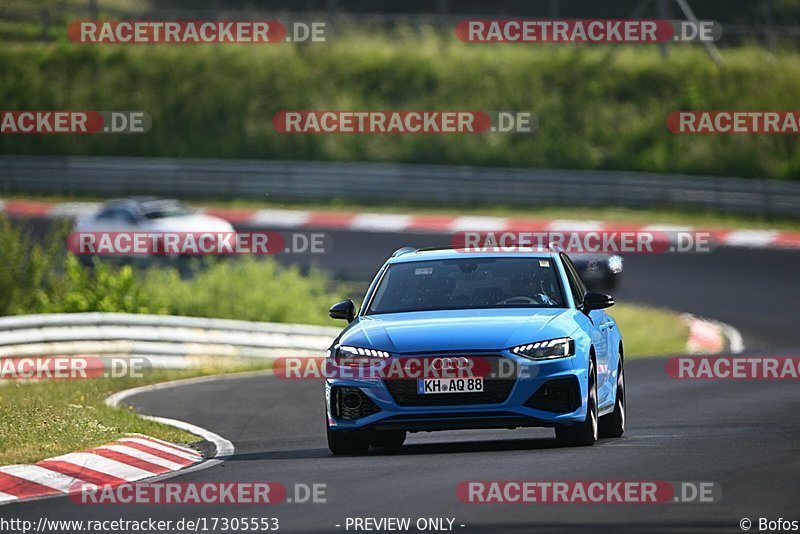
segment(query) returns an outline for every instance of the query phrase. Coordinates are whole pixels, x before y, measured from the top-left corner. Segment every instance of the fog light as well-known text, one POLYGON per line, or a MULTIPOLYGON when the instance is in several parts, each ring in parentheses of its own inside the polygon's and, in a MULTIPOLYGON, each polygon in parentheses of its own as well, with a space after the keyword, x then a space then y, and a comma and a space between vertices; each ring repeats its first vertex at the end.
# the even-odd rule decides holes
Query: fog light
POLYGON ((343 404, 346 408, 355 410, 359 408, 362 404, 362 399, 360 394, 355 392, 349 392, 344 395, 342 400, 343 404))

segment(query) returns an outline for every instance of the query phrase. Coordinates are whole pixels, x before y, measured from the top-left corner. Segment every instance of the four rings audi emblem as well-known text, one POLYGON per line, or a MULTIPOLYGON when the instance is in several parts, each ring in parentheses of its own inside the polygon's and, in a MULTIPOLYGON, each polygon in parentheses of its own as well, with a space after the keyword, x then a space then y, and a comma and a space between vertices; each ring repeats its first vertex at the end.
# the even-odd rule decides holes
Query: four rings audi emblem
POLYGON ((465 357, 439 357, 433 359, 431 362, 431 367, 436 370, 460 370, 469 369, 472 365, 469 359, 465 357))

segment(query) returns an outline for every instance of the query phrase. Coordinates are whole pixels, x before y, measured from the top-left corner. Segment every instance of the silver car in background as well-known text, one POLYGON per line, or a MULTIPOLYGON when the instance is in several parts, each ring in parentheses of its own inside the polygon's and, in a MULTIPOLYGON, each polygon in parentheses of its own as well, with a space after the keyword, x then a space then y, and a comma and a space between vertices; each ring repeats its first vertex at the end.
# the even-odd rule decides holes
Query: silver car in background
MULTIPOLYGON (((190 232, 235 232, 231 223, 221 218, 201 213, 191 209, 178 200, 149 197, 134 197, 106 201, 96 212, 78 218, 75 223, 74 232, 132 232, 155 233, 190 232)), ((80 256, 84 263, 91 264, 92 256, 80 256)))

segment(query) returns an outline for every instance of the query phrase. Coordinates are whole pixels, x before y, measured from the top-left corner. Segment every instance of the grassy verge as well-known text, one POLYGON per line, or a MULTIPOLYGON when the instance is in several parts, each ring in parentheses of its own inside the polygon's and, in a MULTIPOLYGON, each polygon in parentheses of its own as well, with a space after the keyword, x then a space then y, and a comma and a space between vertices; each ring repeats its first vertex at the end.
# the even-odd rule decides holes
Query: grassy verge
POLYGON ((623 338, 626 358, 632 358, 685 353, 689 330, 688 326, 680 319, 680 315, 673 311, 638 305, 624 304, 619 304, 608 310, 609 314, 615 318, 623 338))
POLYGON ((109 395, 117 391, 153 383, 213 374, 268 368, 268 361, 226 366, 222 364, 187 370, 154 370, 142 378, 126 378, 39 382, 12 382, 0 383, 0 465, 35 462, 46 458, 108 443, 128 433, 136 432, 178 443, 192 443, 201 439, 189 433, 166 425, 143 419, 130 409, 117 409, 106 406, 103 401, 109 395))
POLYGON ((459 42, 452 33, 401 28, 393 32, 340 32, 329 42, 306 46, 83 46, 70 43, 12 43, 0 49, 0 97, 6 109, 146 110, 154 120, 152 130, 142 135, 50 136, 0 135, 0 152, 11 154, 112 155, 399 162, 492 166, 623 170, 789 179, 800 178, 800 137, 788 135, 673 135, 664 126, 669 112, 685 109, 723 109, 766 110, 793 109, 800 89, 800 55, 793 51, 770 56, 761 49, 743 47, 723 50, 725 64, 717 68, 699 46, 674 46, 667 61, 656 46, 481 45, 459 42), (530 111, 539 118, 539 129, 532 135, 281 135, 273 128, 272 119, 277 111, 298 109, 385 109, 530 111))

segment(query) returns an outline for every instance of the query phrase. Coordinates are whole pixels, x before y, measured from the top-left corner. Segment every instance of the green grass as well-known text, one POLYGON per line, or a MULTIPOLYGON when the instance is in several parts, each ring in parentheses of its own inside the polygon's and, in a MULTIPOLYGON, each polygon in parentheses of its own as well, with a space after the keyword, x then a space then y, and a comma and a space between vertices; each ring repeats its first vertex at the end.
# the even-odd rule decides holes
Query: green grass
POLYGON ((668 310, 639 305, 623 304, 618 304, 606 311, 616 319, 623 339, 626 358, 635 358, 647 356, 682 354, 686 352, 686 344, 689 333, 689 329, 676 312, 668 310))
POLYGON ((153 370, 141 378, 126 378, 29 382, 21 381, 0 383, 0 465, 35 462, 46 458, 108 443, 128 433, 140 433, 177 443, 189 444, 201 441, 198 437, 179 429, 144 419, 128 408, 117 409, 106 406, 103 399, 114 392, 147 384, 213 374, 269 368, 269 362, 233 363, 226 365, 221 362, 215 365, 187 370, 153 370))
POLYGON ((0 48, 0 99, 5 109, 63 109, 144 110, 153 117, 153 128, 144 135, 45 136, 0 135, 0 153, 31 154, 109 155, 401 162, 490 166, 626 170, 787 179, 800 178, 800 137, 788 135, 673 135, 666 130, 665 117, 672 111, 682 109, 794 109, 800 89, 800 53, 784 52, 771 56, 761 49, 744 47, 723 50, 724 66, 716 67, 699 46, 674 46, 665 61, 656 46, 479 45, 459 42, 452 33, 401 28, 393 32, 339 32, 329 42, 308 45, 84 46, 67 43, 12 43, 0 48), (270 123, 275 112, 288 109, 461 109, 531 111, 539 117, 539 130, 531 135, 279 135, 270 123))

